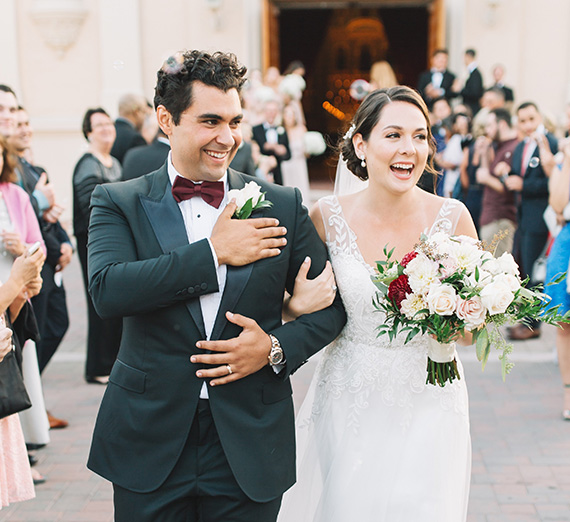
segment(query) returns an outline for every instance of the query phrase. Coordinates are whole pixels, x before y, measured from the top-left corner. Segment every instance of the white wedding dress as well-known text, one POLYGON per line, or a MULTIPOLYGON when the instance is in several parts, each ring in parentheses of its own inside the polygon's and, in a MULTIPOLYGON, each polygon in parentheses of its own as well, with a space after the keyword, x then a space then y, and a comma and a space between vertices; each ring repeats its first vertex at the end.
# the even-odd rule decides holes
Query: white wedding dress
MULTIPOLYGON (((426 337, 418 336, 404 346, 401 336, 391 343, 387 335, 376 337, 376 327, 383 322, 383 314, 374 309, 372 302, 376 289, 370 278, 375 270, 364 261, 357 244, 357 238, 345 220, 337 196, 328 196, 319 201, 326 232, 326 240, 338 286, 348 317, 347 324, 338 338, 324 350, 302 408, 297 417, 297 452, 298 482, 285 495, 278 522, 461 522, 466 520, 470 479, 471 457, 467 392, 461 364, 457 363, 462 378, 442 388, 426 384, 427 346, 426 337)), ((459 217, 466 207, 454 200, 446 199, 428 235, 438 230, 453 234, 459 217)))

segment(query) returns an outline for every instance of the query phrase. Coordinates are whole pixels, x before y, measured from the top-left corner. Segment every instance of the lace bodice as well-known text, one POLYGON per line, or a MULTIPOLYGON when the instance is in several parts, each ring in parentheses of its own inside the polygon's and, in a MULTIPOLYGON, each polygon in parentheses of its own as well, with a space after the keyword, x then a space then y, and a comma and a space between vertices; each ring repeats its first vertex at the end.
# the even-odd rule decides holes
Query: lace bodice
MULTIPOLYGON (((411 411, 411 394, 425 391, 427 352, 427 344, 423 336, 417 336, 406 345, 400 335, 391 343, 387 334, 377 338, 376 327, 383 322, 383 315, 372 306, 376 288, 371 279, 376 270, 366 263, 358 247, 356 236, 345 219, 340 205, 336 196, 328 196, 319 201, 326 234, 326 241, 340 294, 347 312, 347 323, 342 333, 326 350, 317 370, 318 390, 312 414, 318 414, 323 401, 331 397, 339 397, 346 390, 355 394, 352 422, 357 429, 359 411, 367 407, 367 395, 375 391, 381 392, 384 403, 391 405, 398 405, 411 411)), ((431 229, 424 231, 428 236, 436 232, 453 233, 464 206, 456 200, 446 198, 431 229)), ((440 395, 443 407, 453 407, 459 403, 455 399, 455 386, 447 386, 443 388, 431 387, 430 392, 440 395)))

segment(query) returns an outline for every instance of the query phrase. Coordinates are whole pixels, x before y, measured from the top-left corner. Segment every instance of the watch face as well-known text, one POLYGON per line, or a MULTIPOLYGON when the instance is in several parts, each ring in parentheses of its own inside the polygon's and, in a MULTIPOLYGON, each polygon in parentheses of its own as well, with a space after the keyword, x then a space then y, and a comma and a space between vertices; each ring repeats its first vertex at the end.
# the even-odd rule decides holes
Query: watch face
POLYGON ((276 365, 276 364, 280 364, 283 360, 283 351, 279 349, 272 351, 271 356, 271 364, 276 365))

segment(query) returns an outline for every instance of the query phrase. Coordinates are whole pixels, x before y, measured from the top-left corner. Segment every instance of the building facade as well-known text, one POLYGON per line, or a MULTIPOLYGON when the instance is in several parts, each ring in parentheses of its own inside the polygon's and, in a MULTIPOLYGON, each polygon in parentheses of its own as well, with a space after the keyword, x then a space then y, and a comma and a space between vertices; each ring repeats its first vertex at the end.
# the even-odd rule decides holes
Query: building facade
POLYGON ((69 218, 71 211, 71 176, 75 162, 87 146, 80 130, 82 117, 87 108, 101 106, 115 117, 118 97, 127 92, 141 93, 152 102, 156 73, 165 58, 182 48, 233 51, 249 69, 264 69, 270 65, 284 68, 291 57, 307 61, 308 75, 322 65, 318 36, 332 33, 329 23, 342 24, 342 9, 346 14, 346 26, 355 17, 381 19, 385 32, 387 57, 405 82, 414 85, 414 78, 426 67, 431 50, 445 45, 450 51, 450 70, 463 74, 463 50, 475 47, 486 85, 490 83, 492 66, 499 62, 506 66, 506 83, 514 88, 517 102, 535 100, 543 111, 559 124, 570 97, 570 2, 565 0, 380 0, 343 1, 275 0, 0 0, 0 32, 3 51, 0 55, 0 82, 12 86, 29 113, 35 130, 34 147, 35 162, 44 166, 50 174, 69 218), (303 22, 313 17, 316 43, 303 47, 307 31, 303 22))

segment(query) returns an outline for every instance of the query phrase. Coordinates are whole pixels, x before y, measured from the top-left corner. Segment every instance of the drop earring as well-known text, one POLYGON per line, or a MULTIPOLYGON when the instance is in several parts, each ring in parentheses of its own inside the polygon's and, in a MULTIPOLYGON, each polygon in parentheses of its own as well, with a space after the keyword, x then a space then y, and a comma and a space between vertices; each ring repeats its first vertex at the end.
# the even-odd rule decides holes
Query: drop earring
POLYGON ((362 168, 366 168, 366 161, 364 157, 362 158, 361 159, 361 166, 362 168))

